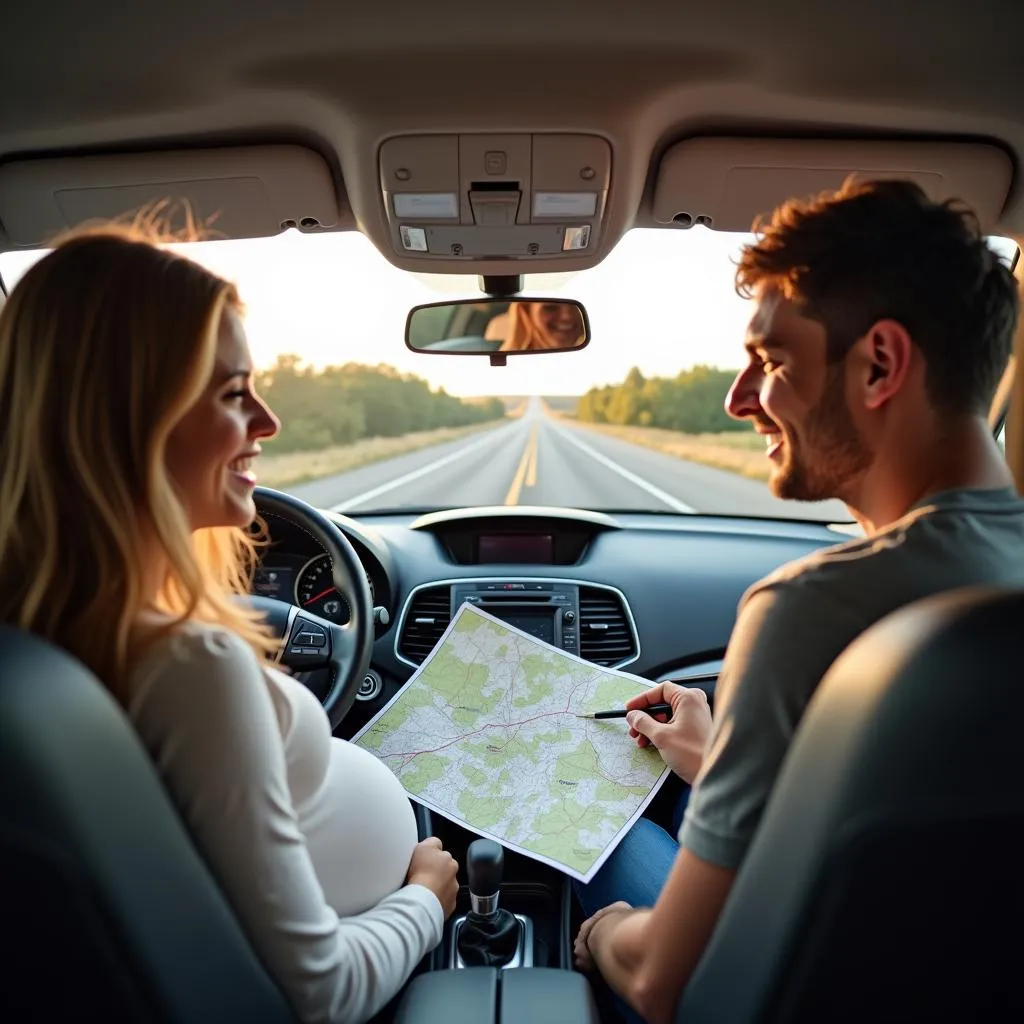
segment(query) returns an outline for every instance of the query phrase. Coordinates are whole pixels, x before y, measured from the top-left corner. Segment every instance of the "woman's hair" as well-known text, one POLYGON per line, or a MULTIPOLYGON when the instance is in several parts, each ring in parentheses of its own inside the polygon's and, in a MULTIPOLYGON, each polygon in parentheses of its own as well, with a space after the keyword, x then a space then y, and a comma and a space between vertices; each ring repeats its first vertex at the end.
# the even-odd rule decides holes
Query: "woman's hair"
POLYGON ((535 308, 545 304, 541 302, 516 301, 511 303, 507 313, 507 332, 504 343, 500 346, 500 351, 531 351, 544 350, 563 347, 553 342, 548 334, 539 327, 533 315, 535 308))
POLYGON ((528 350, 534 347, 531 343, 535 340, 536 330, 525 303, 521 302, 512 302, 506 313, 504 326, 505 336, 499 351, 519 351, 528 350))
POLYGON ((257 617, 231 599, 246 591, 257 548, 247 531, 230 527, 191 532, 183 502, 165 466, 167 436, 206 388, 212 371, 222 314, 241 308, 235 287, 190 260, 159 246, 163 239, 147 220, 129 226, 107 225, 71 232, 21 278, 0 314, 0 620, 35 633, 68 650, 90 668, 125 703, 129 673, 150 644, 188 618, 221 625, 239 633, 266 660, 275 646, 257 617), (163 552, 167 573, 159 584, 155 608, 171 617, 170 624, 140 641, 139 616, 152 607, 153 551, 163 552))

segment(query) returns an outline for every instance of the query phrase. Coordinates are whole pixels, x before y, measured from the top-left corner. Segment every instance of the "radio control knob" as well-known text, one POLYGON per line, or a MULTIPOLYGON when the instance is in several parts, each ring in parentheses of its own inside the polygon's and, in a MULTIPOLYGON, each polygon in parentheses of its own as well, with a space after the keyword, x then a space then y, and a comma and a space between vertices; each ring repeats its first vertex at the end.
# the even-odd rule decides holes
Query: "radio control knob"
POLYGON ((574 622, 576 618, 576 614, 573 610, 567 609, 563 615, 563 621, 570 624, 574 622))

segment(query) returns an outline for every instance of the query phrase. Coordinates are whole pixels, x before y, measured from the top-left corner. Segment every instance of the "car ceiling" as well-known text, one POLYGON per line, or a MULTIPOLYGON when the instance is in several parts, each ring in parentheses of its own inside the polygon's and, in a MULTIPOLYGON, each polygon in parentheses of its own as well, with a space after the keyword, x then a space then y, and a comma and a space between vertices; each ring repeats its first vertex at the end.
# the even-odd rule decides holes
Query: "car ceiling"
MULTIPOLYGON (((616 237, 632 225, 651 225, 652 168, 670 143, 700 135, 859 138, 971 139, 995 142, 1009 152, 1016 167, 1024 150, 1024 106, 1019 95, 1024 3, 953 0, 861 0, 856 4, 732 2, 666 4, 661 0, 523 1, 513 6, 400 0, 372 5, 323 2, 188 0, 159 5, 139 0, 113 0, 97 5, 64 0, 56 3, 8 5, 1 18, 5 52, 0 66, 0 159, 231 144, 299 141, 326 157, 342 198, 338 228, 359 227, 378 241, 381 217, 377 154, 386 137, 408 132, 582 131, 606 137, 614 148, 614 174, 608 212, 609 231, 616 237)), ((1024 206, 1016 176, 998 227, 1007 233, 1024 234, 1024 206)))

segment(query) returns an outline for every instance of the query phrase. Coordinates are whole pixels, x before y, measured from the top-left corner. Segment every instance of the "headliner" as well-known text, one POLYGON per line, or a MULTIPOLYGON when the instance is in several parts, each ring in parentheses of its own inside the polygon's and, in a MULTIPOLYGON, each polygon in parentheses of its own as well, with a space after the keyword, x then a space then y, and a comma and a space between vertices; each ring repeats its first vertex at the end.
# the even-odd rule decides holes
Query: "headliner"
MULTIPOLYGON (((837 136, 972 137, 999 141, 1018 160, 1024 152, 1024 104, 1015 92, 1023 74, 1024 5, 1011 1, 862 0, 845 8, 824 3, 718 1, 708 6, 652 0, 573 0, 557 3, 522 0, 513 10, 441 0, 394 0, 359 11, 338 0, 312 0, 292 6, 277 0, 184 0, 160 6, 141 0, 110 0, 100 5, 60 2, 10 5, 2 17, 5 51, 0 70, 0 157, 271 140, 309 141, 325 154, 344 183, 356 224, 365 229, 378 220, 376 154, 379 143, 390 134, 419 131, 574 130, 598 132, 612 140, 630 204, 622 219, 649 224, 650 164, 672 140, 705 133, 837 136)), ((1015 187, 1000 226, 1024 234, 1024 204, 1015 187)))

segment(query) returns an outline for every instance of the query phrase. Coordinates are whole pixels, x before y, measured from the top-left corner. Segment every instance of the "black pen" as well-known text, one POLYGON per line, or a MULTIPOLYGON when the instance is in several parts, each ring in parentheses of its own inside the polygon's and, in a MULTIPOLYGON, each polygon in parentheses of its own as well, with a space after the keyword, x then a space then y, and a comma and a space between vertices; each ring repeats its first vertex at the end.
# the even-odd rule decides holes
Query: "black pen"
POLYGON ((638 710, 652 715, 665 714, 671 717, 673 707, 667 703, 656 703, 643 708, 633 709, 617 709, 602 711, 586 714, 577 714, 576 718, 595 719, 601 720, 608 719, 624 718, 632 710, 638 710))

